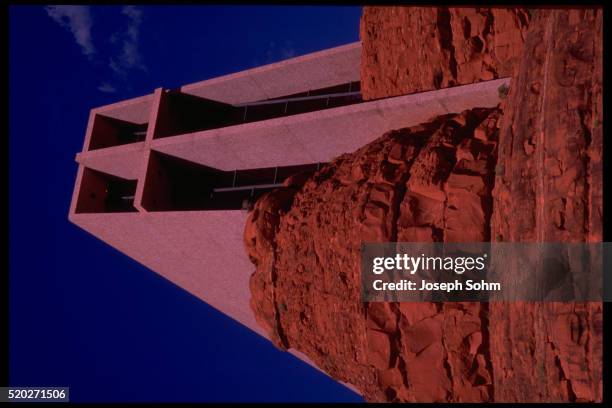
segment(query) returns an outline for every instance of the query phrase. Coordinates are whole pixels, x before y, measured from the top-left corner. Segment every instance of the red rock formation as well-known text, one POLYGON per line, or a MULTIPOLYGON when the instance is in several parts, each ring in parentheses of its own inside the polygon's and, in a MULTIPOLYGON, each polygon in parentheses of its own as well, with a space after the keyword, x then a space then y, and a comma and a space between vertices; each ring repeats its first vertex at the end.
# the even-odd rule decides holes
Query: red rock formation
POLYGON ((292 347, 301 351, 332 376, 355 386, 371 401, 486 401, 490 399, 491 378, 486 333, 481 316, 488 307, 484 304, 379 303, 363 304, 360 299, 360 246, 363 241, 403 241, 488 240, 496 126, 499 111, 495 109, 475 109, 461 114, 444 116, 424 125, 394 131, 354 153, 341 156, 323 168, 303 184, 290 181, 291 188, 275 191, 257 202, 247 224, 245 240, 249 255, 257 268, 251 280, 252 306, 261 325, 266 328, 276 345, 285 349, 292 347))
POLYGON ((364 100, 413 93, 511 76, 519 61, 530 15, 526 9, 481 8, 405 7, 364 7, 360 30, 363 47, 362 51, 361 86, 364 100))
MULTIPOLYGON (((601 10, 538 10, 530 24, 520 66, 516 71, 503 111, 479 109, 437 118, 423 125, 392 131, 354 153, 343 155, 313 175, 303 175, 287 181, 288 188, 272 192, 257 202, 245 229, 245 244, 256 269, 251 280, 252 306, 259 321, 278 347, 298 349, 333 377, 356 386, 369 401, 601 401, 602 304, 456 303, 361 303, 359 256, 362 241, 571 241, 601 241, 601 111, 601 10)), ((519 11, 498 10, 488 11, 421 9, 414 11, 367 8, 363 18, 364 50, 391 46, 402 55, 407 42, 390 42, 372 34, 394 32, 384 26, 393 15, 401 22, 410 17, 416 38, 424 32, 447 38, 440 30, 439 15, 450 15, 452 29, 456 15, 487 15, 487 21, 497 28, 524 15, 519 11)), ((400 81, 388 77, 388 57, 364 58, 365 69, 375 80, 362 88, 367 97, 375 98, 460 83, 452 70, 441 69, 442 80, 416 75, 436 67, 448 66, 448 46, 423 51, 423 60, 400 59, 395 69, 411 74, 400 81), (375 58, 385 67, 374 67, 375 58)), ((495 49, 501 31, 488 28, 497 34, 485 43, 497 76, 506 68, 495 49)), ((467 76, 469 81, 486 79, 478 75, 467 76)), ((505 56, 521 53, 514 49, 505 56)))
MULTIPOLYGON (((602 10, 587 9, 563 10, 538 10, 531 24, 519 72, 513 79, 505 108, 500 138, 498 169, 495 182, 492 236, 499 241, 581 242, 602 240, 602 60, 602 10)), ((496 398, 500 400, 538 401, 597 401, 602 399, 601 371, 602 349, 602 303, 546 303, 542 304, 509 305, 492 304, 489 318, 492 332, 500 334, 491 338, 492 364, 495 375, 496 398)))

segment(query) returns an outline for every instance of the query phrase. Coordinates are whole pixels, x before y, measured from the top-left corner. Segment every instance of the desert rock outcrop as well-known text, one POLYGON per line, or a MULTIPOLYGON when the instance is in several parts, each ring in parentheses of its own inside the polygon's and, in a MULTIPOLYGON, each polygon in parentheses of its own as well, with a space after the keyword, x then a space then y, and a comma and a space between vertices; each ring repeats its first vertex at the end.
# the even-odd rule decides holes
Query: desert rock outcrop
POLYGON ((435 118, 420 125, 393 130, 357 151, 340 156, 313 174, 304 174, 287 180, 285 189, 275 190, 258 201, 250 214, 245 233, 245 245, 256 270, 251 278, 252 306, 258 320, 279 348, 299 350, 334 378, 354 385, 370 401, 454 402, 601 401, 602 303, 362 303, 360 297, 360 245, 365 241, 463 242, 468 241, 561 242, 597 242, 602 240, 602 92, 602 9, 502 9, 391 7, 366 7, 362 19, 362 92, 367 100, 511 76, 510 92, 498 108, 472 110, 435 118))

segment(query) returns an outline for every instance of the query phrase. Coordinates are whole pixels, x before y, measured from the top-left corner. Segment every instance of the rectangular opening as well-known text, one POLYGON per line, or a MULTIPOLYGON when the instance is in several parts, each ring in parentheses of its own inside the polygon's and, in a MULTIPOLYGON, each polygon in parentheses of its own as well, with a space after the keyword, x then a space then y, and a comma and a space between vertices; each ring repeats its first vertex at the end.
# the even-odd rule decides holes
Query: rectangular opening
POLYGON ((76 206, 76 213, 105 213, 128 212, 135 212, 138 210, 133 206, 136 189, 137 180, 128 180, 85 167, 83 174, 76 206))
POLYGON ((151 151, 143 193, 142 204, 147 211, 227 210, 238 210, 247 208, 263 194, 276 188, 283 188, 282 184, 288 177, 304 172, 315 172, 320 165, 314 164, 230 171, 222 171, 158 152, 151 151))
POLYGON ((353 92, 360 92, 361 89, 360 84, 360 80, 352 82, 316 89, 289 95, 282 96, 268 99, 269 100, 289 99, 292 98, 314 96, 353 92))
POLYGON ((285 104, 279 103, 281 104, 257 105, 248 105, 241 109, 243 113, 243 117, 241 122, 253 122, 270 119, 283 116, 285 113, 285 104))
POLYGON ((187 94, 182 93, 176 90, 168 90, 162 97, 158 113, 157 126, 153 138, 160 138, 206 130, 227 126, 233 116, 235 108, 231 105, 187 94))
POLYGON ((162 98, 160 105, 154 139, 161 138, 260 121, 348 105, 362 102, 359 82, 348 83, 273 99, 234 106, 183 93, 177 90, 167 91, 162 98))
POLYGON ((297 94, 256 102, 240 105, 243 110, 243 122, 250 122, 279 117, 311 112, 363 102, 362 101, 359 82, 354 82, 335 86, 313 90, 297 94))
POLYGON ((95 114, 90 142, 89 146, 89 150, 93 150, 143 141, 145 140, 148 124, 146 123, 136 123, 114 118, 100 114, 95 114))
POLYGON ((328 104, 328 98, 317 98, 315 99, 307 99, 287 102, 287 110, 288 114, 297 114, 310 112, 319 110, 327 108, 328 104))

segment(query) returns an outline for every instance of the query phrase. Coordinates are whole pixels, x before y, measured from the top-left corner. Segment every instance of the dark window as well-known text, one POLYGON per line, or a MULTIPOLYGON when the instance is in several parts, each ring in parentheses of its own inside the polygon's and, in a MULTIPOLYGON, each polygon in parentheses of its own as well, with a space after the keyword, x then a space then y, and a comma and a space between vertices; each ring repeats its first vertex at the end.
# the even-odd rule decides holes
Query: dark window
POLYGON ((133 212, 137 211, 133 204, 137 181, 125 179, 91 169, 85 167, 81 181, 79 194, 76 207, 76 213, 101 213, 124 212, 133 212))
POLYGON ((113 118, 99 114, 95 114, 90 142, 88 150, 92 150, 133 143, 145 140, 148 124, 146 123, 139 124, 113 118))
POLYGON ((250 205, 263 194, 276 188, 283 188, 282 183, 290 176, 305 172, 313 172, 317 170, 319 164, 312 164, 228 171, 223 171, 211 168, 158 152, 153 151, 150 157, 143 194, 142 206, 149 211, 219 210, 238 210, 250 205))

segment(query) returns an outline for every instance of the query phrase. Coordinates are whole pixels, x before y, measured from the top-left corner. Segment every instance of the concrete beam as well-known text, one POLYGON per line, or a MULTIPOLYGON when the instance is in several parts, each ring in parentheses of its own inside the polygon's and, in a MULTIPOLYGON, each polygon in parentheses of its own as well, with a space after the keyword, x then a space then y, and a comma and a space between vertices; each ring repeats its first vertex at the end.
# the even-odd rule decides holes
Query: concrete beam
POLYGON ((145 150, 145 142, 134 143, 79 153, 76 156, 76 161, 80 164, 86 167, 126 179, 137 179, 140 174, 140 168, 138 164, 142 162, 145 150))
POLYGON ((381 136, 384 132, 423 123, 433 117, 477 107, 495 107, 500 101, 498 89, 502 84, 509 84, 509 78, 490 81, 427 92, 379 100, 341 107, 188 134, 153 140, 150 145, 152 149, 221 170, 247 169, 267 167, 295 165, 329 161, 341 154, 351 152, 381 136))
POLYGON ((279 62, 183 86, 180 91, 189 94, 231 104, 236 104, 256 101, 283 96, 360 80, 361 42, 357 42, 293 58, 279 62))

